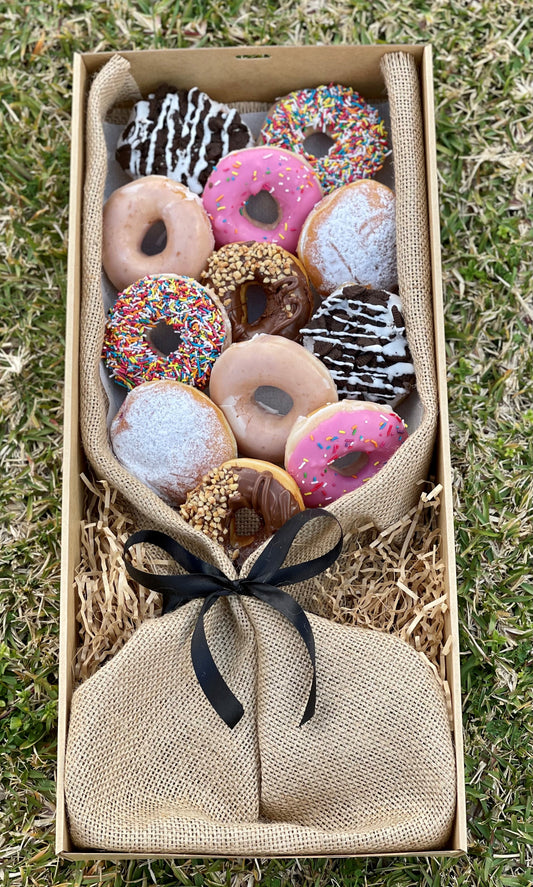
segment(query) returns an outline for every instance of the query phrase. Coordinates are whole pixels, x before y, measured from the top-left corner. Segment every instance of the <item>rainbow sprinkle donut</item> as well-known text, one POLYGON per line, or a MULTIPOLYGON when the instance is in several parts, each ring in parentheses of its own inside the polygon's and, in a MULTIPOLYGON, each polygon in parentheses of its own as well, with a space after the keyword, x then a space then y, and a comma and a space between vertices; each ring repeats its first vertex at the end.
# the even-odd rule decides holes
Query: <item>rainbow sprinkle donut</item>
POLYGON ((265 121, 261 133, 263 143, 292 151, 305 157, 315 170, 323 190, 327 193, 334 189, 358 179, 372 177, 383 165, 385 158, 389 153, 386 131, 376 109, 372 107, 352 88, 332 84, 293 92, 278 101, 265 121), (317 157, 305 151, 304 142, 310 135, 321 133, 330 137, 334 143, 325 156, 317 157))
POLYGON ((205 288, 191 278, 171 275, 145 277, 132 284, 119 294, 108 318, 103 345, 103 357, 112 378, 125 388, 132 389, 143 382, 161 379, 173 379, 202 390, 208 385, 212 367, 226 345, 230 343, 230 327, 229 320, 218 299, 205 288), (172 343, 176 348, 166 355, 155 343, 156 328, 167 327, 167 334, 174 335, 172 343))

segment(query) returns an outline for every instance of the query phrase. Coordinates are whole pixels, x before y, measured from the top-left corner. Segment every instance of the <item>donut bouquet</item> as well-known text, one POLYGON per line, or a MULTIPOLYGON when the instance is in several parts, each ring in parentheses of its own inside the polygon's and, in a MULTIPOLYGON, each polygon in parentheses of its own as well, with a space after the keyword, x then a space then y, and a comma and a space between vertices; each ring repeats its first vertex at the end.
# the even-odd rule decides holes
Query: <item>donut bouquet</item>
POLYGON ((103 354, 109 376, 129 392, 109 427, 114 454, 124 467, 241 564, 249 553, 299 511, 328 505, 366 483, 383 468, 407 436, 407 426, 394 410, 416 386, 397 286, 394 192, 373 178, 390 154, 384 124, 377 112, 352 88, 331 84, 289 94, 271 107, 256 140, 237 111, 214 101, 199 89, 181 90, 163 85, 134 108, 117 144, 116 159, 132 180, 112 192, 104 207, 102 260, 105 272, 118 294, 107 320, 103 354), (327 150, 312 148, 317 137, 327 141, 327 150))
MULTIPOLYGON (((401 210, 415 192, 402 178, 416 133, 410 122, 399 138, 394 90, 407 94, 420 113, 419 96, 411 90, 412 56, 403 53, 400 73, 384 75, 393 123, 396 193, 378 178, 391 150, 380 114, 352 89, 333 83, 288 94, 252 120, 195 88, 184 90, 164 85, 133 106, 129 122, 106 132, 102 150, 91 153, 113 104, 123 100, 131 63, 120 55, 109 60, 91 84, 87 108, 83 290, 80 348, 81 437, 89 464, 116 493, 121 515, 116 566, 121 601, 130 577, 141 589, 157 592, 161 618, 139 620, 127 641, 74 690, 69 712, 64 781, 69 830, 74 846, 139 854, 285 856, 396 852, 444 846, 455 811, 454 750, 443 689, 427 660, 388 625, 339 622, 321 606, 341 573, 343 585, 374 599, 374 613, 384 600, 357 554, 361 527, 394 528, 416 503, 432 457, 436 423, 431 381, 432 340, 431 311, 419 311, 421 287, 409 284, 402 265, 402 245, 408 225, 410 250, 421 245, 419 213, 401 210), (421 399, 421 419, 412 423, 409 402, 421 399)), ((106 598, 105 622, 125 629, 106 598)), ((410 595, 409 578, 402 569, 397 572, 410 595)))

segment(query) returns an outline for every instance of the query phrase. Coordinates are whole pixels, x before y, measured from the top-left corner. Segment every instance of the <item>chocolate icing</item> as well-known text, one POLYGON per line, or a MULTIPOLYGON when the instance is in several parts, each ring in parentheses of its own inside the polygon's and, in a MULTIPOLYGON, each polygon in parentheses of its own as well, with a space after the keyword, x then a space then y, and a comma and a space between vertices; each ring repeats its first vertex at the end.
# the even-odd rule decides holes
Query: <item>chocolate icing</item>
POLYGON ((337 290, 325 299, 313 317, 301 331, 304 346, 326 365, 336 383, 339 396, 385 403, 395 406, 415 388, 415 375, 407 340, 400 299, 396 294, 354 284, 349 284, 337 290))
POLYGON ((261 535, 265 538, 271 535, 277 530, 293 515, 300 511, 300 507, 288 489, 275 479, 269 471, 260 472, 244 467, 238 467, 233 469, 238 475, 238 492, 229 499, 230 513, 230 520, 234 525, 235 513, 242 508, 249 508, 261 516, 264 524, 264 531, 261 535))
POLYGON ((215 101, 195 87, 189 90, 179 89, 163 84, 147 99, 136 103, 129 120, 117 143, 116 159, 133 178, 154 174, 166 176, 187 185, 194 193, 201 194, 209 176, 219 160, 232 151, 252 146, 253 140, 250 131, 237 112, 215 101))

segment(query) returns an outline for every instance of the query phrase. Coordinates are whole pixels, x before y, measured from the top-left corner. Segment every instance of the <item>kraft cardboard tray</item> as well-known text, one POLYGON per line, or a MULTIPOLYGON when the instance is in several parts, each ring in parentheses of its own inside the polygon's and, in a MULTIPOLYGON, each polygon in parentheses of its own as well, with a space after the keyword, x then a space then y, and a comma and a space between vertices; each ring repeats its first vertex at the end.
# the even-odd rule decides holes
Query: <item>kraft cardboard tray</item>
MULTIPOLYGON (((457 812, 449 846, 439 851, 404 853, 400 855, 459 856, 467 850, 457 611, 445 351, 433 89, 432 50, 430 45, 382 45, 372 46, 274 47, 131 51, 122 54, 131 63, 131 72, 144 95, 163 81, 186 89, 196 85, 215 99, 225 102, 270 102, 292 90, 332 82, 353 86, 368 100, 382 101, 385 89, 379 65, 383 54, 394 51, 410 52, 419 71, 424 125, 436 359, 440 417, 434 457, 435 479, 442 487, 439 518, 449 606, 446 616, 446 636, 453 639, 445 662, 451 695, 457 770, 457 812)), ((109 59, 112 53, 87 53, 74 55, 66 341, 62 525, 62 543, 56 853, 71 860, 146 858, 157 854, 128 854, 76 850, 70 838, 64 800, 64 761, 70 702, 73 689, 73 666, 77 642, 75 574, 80 558, 80 528, 84 513, 84 490, 80 476, 85 467, 79 432, 79 370, 78 366, 81 277, 81 222, 84 170, 84 120, 86 100, 91 78, 109 59)))

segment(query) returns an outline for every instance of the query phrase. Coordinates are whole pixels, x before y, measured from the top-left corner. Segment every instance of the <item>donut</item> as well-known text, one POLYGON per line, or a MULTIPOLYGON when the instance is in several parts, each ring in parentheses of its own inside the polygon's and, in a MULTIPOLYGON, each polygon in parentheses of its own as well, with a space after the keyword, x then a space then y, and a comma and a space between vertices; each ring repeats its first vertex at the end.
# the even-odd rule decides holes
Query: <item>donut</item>
POLYGON ((209 472, 195 489, 189 492, 185 502, 180 508, 181 516, 199 530, 224 547, 231 559, 241 565, 249 554, 276 531, 293 515, 304 509, 303 499, 296 483, 284 469, 265 461, 241 458, 229 461, 209 472), (239 522, 239 513, 244 516, 243 522, 239 522), (255 512, 255 519, 248 512, 255 512))
POLYGON ((185 185, 196 194, 200 194, 211 171, 218 161, 231 151, 245 148, 253 144, 252 134, 237 112, 214 100, 196 87, 186 90, 162 84, 144 100, 137 102, 132 110, 127 124, 117 142, 116 159, 125 171, 134 178, 153 174, 166 176, 185 185))
POLYGON ((276 148, 254 147, 231 153, 221 160, 208 178, 202 197, 205 208, 211 220, 217 248, 227 243, 251 240, 276 242, 290 252, 295 252, 301 228, 309 212, 322 197, 322 190, 312 166, 304 158, 285 150, 276 148), (262 221, 250 215, 250 198, 271 203, 272 217, 271 221, 262 221))
POLYGON ((313 167, 325 193, 358 179, 369 178, 380 170, 389 151, 385 127, 376 109, 372 107, 352 88, 334 84, 291 92, 277 102, 269 113, 261 130, 260 136, 263 143, 292 151, 304 157, 313 167), (332 142, 327 153, 316 157, 308 147, 307 138, 317 134, 327 135, 332 142))
POLYGON ((204 394, 187 385, 171 380, 159 380, 142 384, 131 390, 112 422, 110 430, 111 445, 117 459, 128 471, 170 505, 178 506, 184 502, 188 491, 194 488, 207 472, 237 455, 235 438, 221 410, 204 394))
POLYGON ((306 507, 317 507, 326 505, 366 483, 381 470, 407 436, 406 426, 398 416, 382 405, 350 400, 343 400, 336 404, 326 406, 296 422, 288 437, 285 453, 285 468, 296 481, 302 493, 306 507), (343 459, 344 467, 337 470, 333 467, 336 461, 343 459), (358 454, 352 459, 345 460, 352 454, 358 454))
POLYGON ((313 299, 305 270, 297 258, 276 244, 250 241, 243 243, 228 244, 213 253, 201 278, 203 283, 219 297, 229 316, 232 328, 232 342, 249 339, 257 333, 280 335, 293 339, 298 338, 300 329, 310 318, 313 308, 313 299), (253 308, 258 302, 263 311, 253 313, 253 308))
POLYGON ((180 381, 202 390, 207 387, 214 363, 231 339, 229 320, 217 297, 191 278, 168 275, 156 277, 144 277, 121 292, 109 313, 105 330, 102 354, 110 375, 118 384, 130 389, 143 382, 164 378, 180 381), (158 346, 158 340, 162 348, 165 334, 172 350, 166 354, 158 346))
POLYGON ((326 367, 298 343, 280 336, 260 334, 251 339, 231 345, 216 362, 211 375, 210 395, 223 411, 237 440, 240 455, 282 463, 286 442, 289 432, 297 418, 327 404, 338 401, 336 388, 326 367), (287 413, 276 410, 276 401, 270 398, 273 388, 278 390, 278 403, 283 392, 287 413))
POLYGON ((328 195, 311 211, 303 226, 298 243, 298 254, 308 273, 312 283, 322 297, 328 295, 340 285, 351 281, 379 289, 391 290, 397 287, 395 204, 395 196, 390 188, 374 180, 359 180, 342 187, 328 195))
POLYGON ((102 261, 105 272, 114 286, 120 290, 137 280, 148 275, 171 273, 198 278, 215 244, 210 222, 199 198, 184 186, 165 177, 153 175, 130 182, 114 191, 104 205, 103 226, 102 261), (144 251, 145 238, 156 223, 163 223, 166 234, 166 243, 156 254, 149 254, 144 251))
POLYGON ((301 331, 303 346, 324 362, 336 384, 340 399, 347 397, 354 399, 376 401, 395 407, 415 388, 415 373, 407 340, 399 295, 354 284, 348 284, 336 290, 323 301, 311 319, 301 331))

